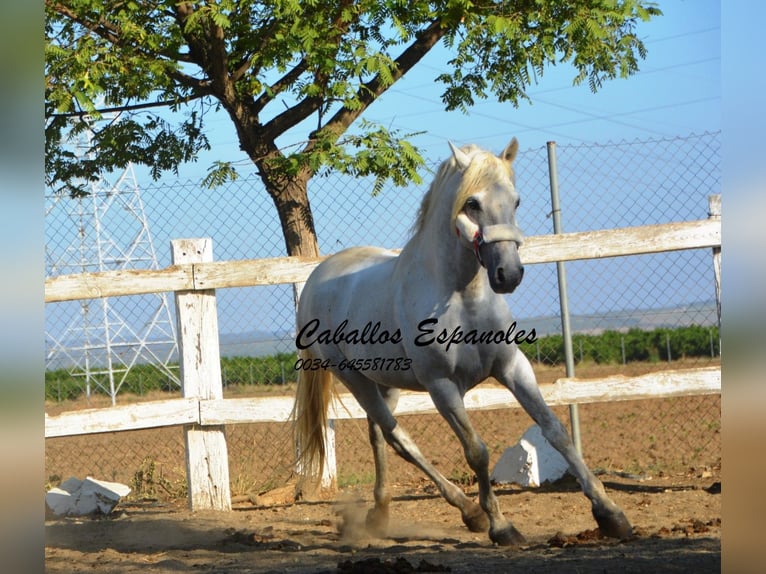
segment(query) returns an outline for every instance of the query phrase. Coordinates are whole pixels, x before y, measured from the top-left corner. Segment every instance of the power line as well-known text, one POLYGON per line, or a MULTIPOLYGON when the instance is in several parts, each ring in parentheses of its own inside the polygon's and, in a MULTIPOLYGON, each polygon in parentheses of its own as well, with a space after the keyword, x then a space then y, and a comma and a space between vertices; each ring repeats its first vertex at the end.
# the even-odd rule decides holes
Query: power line
MULTIPOLYGON (((651 74, 709 63, 715 61, 720 61, 720 56, 665 66, 658 68, 654 68, 637 72, 634 76, 639 76, 651 74)), ((443 111, 439 102, 427 97, 414 94, 407 91, 391 88, 389 92, 407 97, 424 101, 440 107, 440 109, 433 112, 425 112, 426 113, 432 113, 443 111)), ((537 91, 529 94, 530 99, 535 100, 539 95, 580 88, 578 86, 568 85, 566 86, 559 86, 537 91)), ((421 116, 424 112, 418 111, 398 116, 399 117, 421 116)), ((432 82, 417 87, 432 87, 434 84, 432 82)), ((410 89, 416 89, 416 86, 410 89)))
POLYGON ((582 109, 555 103, 537 98, 536 101, 548 105, 587 116, 587 119, 572 120, 568 122, 556 124, 554 127, 559 127, 592 121, 594 120, 607 121, 621 125, 661 135, 665 134, 645 127, 632 124, 615 119, 620 117, 661 110, 702 103, 721 99, 714 96, 681 102, 661 105, 629 111, 612 113, 607 115, 588 112, 582 109))
POLYGON ((673 40, 706 33, 716 31, 720 31, 720 26, 711 27, 677 34, 658 38, 650 40, 644 43, 649 45, 664 42, 669 40, 673 40))

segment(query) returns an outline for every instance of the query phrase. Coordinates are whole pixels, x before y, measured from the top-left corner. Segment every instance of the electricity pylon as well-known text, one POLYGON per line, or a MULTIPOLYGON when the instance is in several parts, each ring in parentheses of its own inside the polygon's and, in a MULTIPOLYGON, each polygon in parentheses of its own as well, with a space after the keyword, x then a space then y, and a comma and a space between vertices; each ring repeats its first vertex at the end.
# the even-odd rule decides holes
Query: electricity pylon
MULTIPOLYGON (((72 304, 54 303, 46 305, 46 369, 66 368, 72 376, 82 377, 84 389, 89 398, 94 390, 111 396, 112 405, 129 372, 136 364, 151 364, 166 376, 168 385, 180 386, 177 366, 170 363, 177 360, 177 346, 174 323, 165 293, 147 295, 80 300, 72 304)), ((54 194, 46 196, 46 276, 100 271, 134 269, 159 269, 158 262, 133 167, 130 163, 113 184, 104 177, 90 184, 88 195, 77 198, 54 194)))

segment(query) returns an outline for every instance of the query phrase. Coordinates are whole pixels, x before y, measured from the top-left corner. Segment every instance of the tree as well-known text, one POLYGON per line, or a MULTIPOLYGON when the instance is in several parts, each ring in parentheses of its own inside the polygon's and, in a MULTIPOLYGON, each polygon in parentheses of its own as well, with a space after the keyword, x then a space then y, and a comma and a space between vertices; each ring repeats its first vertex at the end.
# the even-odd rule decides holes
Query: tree
MULTIPOLYGON (((204 123, 206 112, 213 108, 224 109, 233 123, 241 148, 254 163, 279 215, 288 255, 318 256, 316 237, 306 190, 309 179, 323 169, 377 177, 378 185, 389 178, 399 186, 416 179, 423 160, 406 135, 362 120, 365 110, 441 41, 451 47, 450 71, 435 78, 444 86, 442 98, 447 110, 466 110, 478 99, 493 95, 516 106, 526 96, 525 89, 551 65, 569 60, 577 72, 574 83, 587 82, 594 91, 606 80, 633 74, 646 49, 635 33, 636 24, 661 13, 653 3, 636 0, 413 0, 275 0, 271 2, 148 0, 46 0, 45 53, 46 177, 49 187, 75 195, 83 193, 83 182, 132 162, 149 166, 154 177, 194 159, 209 146, 204 123), (67 143, 107 112, 120 111, 114 120, 99 123, 91 139, 93 154, 79 158, 67 143), (294 128, 305 130, 306 137, 298 144, 280 147, 279 139, 294 128)), ((212 185, 237 176, 231 162, 220 161, 210 168, 205 182, 212 185)))

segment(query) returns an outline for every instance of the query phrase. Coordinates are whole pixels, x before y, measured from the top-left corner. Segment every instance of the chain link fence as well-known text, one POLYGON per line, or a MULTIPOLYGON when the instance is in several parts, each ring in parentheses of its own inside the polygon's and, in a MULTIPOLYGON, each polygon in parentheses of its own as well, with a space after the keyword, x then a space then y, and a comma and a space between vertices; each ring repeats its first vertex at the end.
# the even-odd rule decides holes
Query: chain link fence
MULTIPOLYGON (((46 230, 47 274, 170 265, 170 239, 185 237, 212 237, 216 261, 284 256, 284 243, 275 210, 255 173, 215 190, 203 189, 195 182, 149 182, 126 172, 116 183, 102 182, 85 201, 47 196, 46 230)), ((721 364, 711 255, 708 249, 566 263, 576 375, 592 377, 721 364)), ((46 305, 46 410, 49 414, 80 407, 167 397, 179 392, 174 342, 174 317, 168 296, 127 297, 46 305)), ((707 196, 720 192, 720 133, 557 148, 563 229, 566 233, 707 218, 707 196)), ((634 472, 681 472, 720 465, 720 399, 718 395, 580 406, 583 452, 591 467, 634 472)), ((225 395, 289 394, 296 379, 292 287, 284 285, 218 290, 217 297, 225 395)), ((46 440, 46 471, 49 481, 87 474, 132 484, 137 494, 174 497, 185 490, 182 431, 176 428, 46 440)), ((423 185, 403 189, 387 187, 373 197, 373 181, 335 176, 313 178, 309 192, 322 254, 357 245, 403 246, 438 161, 429 162, 423 185)), ((543 383, 565 376, 555 264, 528 265, 522 287, 508 299, 522 329, 536 329, 538 341, 525 349, 543 383)), ((252 424, 227 427, 233 492, 258 492, 283 483, 291 474, 292 449, 289 428, 281 424, 252 424)), ((523 200, 517 218, 526 236, 552 233, 548 164, 544 147, 520 152, 516 161, 517 187, 523 200)), ((406 416, 400 420, 448 477, 471 481, 457 440, 443 440, 452 433, 438 416, 406 416)), ((371 481, 373 474, 365 421, 341 421, 336 428, 340 484, 371 481)), ((489 445, 493 463, 532 423, 518 408, 474 414, 474 424, 489 445)), ((397 460, 392 471, 395 480, 422 480, 416 470, 397 460)), ((566 422, 565 407, 556 412, 566 422)))

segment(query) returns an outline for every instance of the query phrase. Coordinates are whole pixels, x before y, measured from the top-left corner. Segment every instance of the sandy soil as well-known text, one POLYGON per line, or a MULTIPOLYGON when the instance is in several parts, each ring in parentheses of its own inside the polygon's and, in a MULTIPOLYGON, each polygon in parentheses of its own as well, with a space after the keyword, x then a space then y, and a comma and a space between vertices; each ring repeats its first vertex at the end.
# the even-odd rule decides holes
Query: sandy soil
POLYGON ((699 475, 652 478, 642 480, 606 475, 602 477, 614 500, 624 509, 634 525, 634 537, 624 542, 600 538, 587 501, 571 478, 535 490, 511 486, 499 488, 501 506, 528 540, 524 547, 513 549, 494 546, 484 534, 470 533, 462 524, 456 511, 434 494, 429 484, 397 488, 392 510, 392 521, 387 538, 370 538, 363 529, 364 516, 370 500, 369 488, 343 490, 333 501, 303 502, 266 507, 240 503, 232 513, 187 511, 184 503, 136 503, 119 506, 110 517, 53 519, 46 522, 46 571, 52 573, 93 572, 123 574, 148 571, 161 574, 184 572, 227 573, 280 572, 426 572, 485 573, 520 571, 549 573, 720 572, 721 562, 721 514, 720 473, 707 471, 699 475))
MULTIPOLYGON (((250 497, 271 479, 279 486, 289 473, 290 444, 282 424, 238 425, 227 430, 233 476, 251 476, 240 488, 234 480, 235 511, 226 513, 188 511, 185 499, 137 496, 124 502, 108 517, 50 518, 45 522, 47 573, 99 572, 108 574, 192 572, 230 574, 270 572, 363 573, 441 572, 472 573, 520 572, 553 573, 719 572, 721 567, 721 491, 720 396, 581 405, 580 414, 587 463, 594 469, 606 469, 601 477, 611 495, 634 524, 634 537, 624 542, 599 538, 587 501, 571 478, 535 490, 505 485, 497 488, 503 510, 527 539, 527 545, 514 549, 493 546, 486 534, 470 533, 462 524, 458 512, 437 496, 432 485, 407 464, 392 457, 392 476, 396 481, 389 534, 384 538, 371 538, 362 527, 373 489, 366 479, 341 490, 333 500, 292 503, 292 489, 250 497)), ((175 428, 46 440, 46 477, 93 476, 132 484, 148 456, 166 483, 183 481, 183 471, 175 480, 172 470, 183 467, 182 434, 175 428)), ((453 467, 459 470, 460 449, 439 417, 402 417, 420 445, 448 475, 453 467)), ((530 425, 527 415, 517 410, 486 411, 474 417, 477 429, 488 442, 494 460, 530 425)), ((337 427, 339 468, 346 477, 371 477, 371 463, 364 425, 353 421, 337 427)), ((47 413, 83 407, 79 405, 46 405, 47 413)), ((581 376, 605 375, 594 367, 592 372, 577 372, 581 376)), ((542 369, 541 380, 560 376, 542 369)), ((565 421, 566 407, 559 407, 556 412, 565 421)), ((643 365, 642 373, 662 365, 643 365)), ((466 486, 467 492, 475 496, 475 487, 466 486)))

